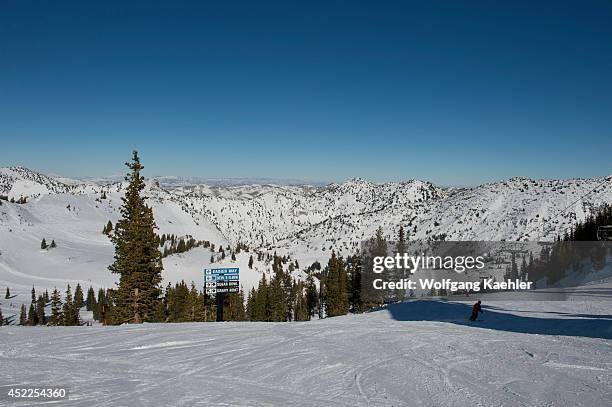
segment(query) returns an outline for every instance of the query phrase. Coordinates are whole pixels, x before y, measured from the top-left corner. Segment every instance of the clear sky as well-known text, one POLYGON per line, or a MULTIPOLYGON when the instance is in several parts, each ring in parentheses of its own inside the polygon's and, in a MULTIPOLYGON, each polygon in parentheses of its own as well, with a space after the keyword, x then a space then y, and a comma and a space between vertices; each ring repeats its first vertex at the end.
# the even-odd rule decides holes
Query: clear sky
POLYGON ((373 1, 235 2, 39 1, 5 0, 0 3, 0 166, 19 165, 67 176, 100 176, 120 173, 134 146, 140 151, 148 175, 178 175, 208 177, 264 177, 332 181, 358 176, 375 181, 420 178, 446 185, 466 185, 515 176, 558 178, 601 176, 612 174, 612 1, 409 2, 373 1))

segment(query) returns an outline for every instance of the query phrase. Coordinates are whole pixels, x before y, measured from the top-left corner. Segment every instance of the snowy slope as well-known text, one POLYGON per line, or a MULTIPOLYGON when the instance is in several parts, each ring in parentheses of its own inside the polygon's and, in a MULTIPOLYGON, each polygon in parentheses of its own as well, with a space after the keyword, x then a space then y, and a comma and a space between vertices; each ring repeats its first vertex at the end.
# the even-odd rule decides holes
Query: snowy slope
MULTIPOLYGON (((114 223, 118 220, 121 192, 118 188, 106 190, 107 199, 100 199, 100 193, 80 194, 61 193, 33 198, 26 204, 13 204, 5 202, 0 208, 0 285, 9 284, 23 286, 50 284, 69 280, 90 283, 103 286, 112 286, 114 279, 106 268, 112 261, 113 249, 109 238, 100 232, 108 220, 114 223), (49 244, 53 239, 57 245, 55 249, 40 250, 40 242, 44 237, 49 244)), ((160 233, 171 233, 181 236, 189 235, 199 240, 212 240, 218 244, 226 242, 222 235, 204 219, 195 219, 177 203, 157 195, 149 201, 154 209, 160 233)))
POLYGON ((587 293, 564 302, 514 302, 486 304, 481 322, 466 322, 469 305, 434 301, 417 301, 399 305, 389 310, 301 323, 224 323, 152 324, 112 327, 0 327, 0 381, 5 385, 51 385, 67 387, 72 395, 63 405, 76 406, 102 405, 245 406, 467 406, 603 406, 612 404, 611 285, 596 286, 602 295, 594 298, 587 293))

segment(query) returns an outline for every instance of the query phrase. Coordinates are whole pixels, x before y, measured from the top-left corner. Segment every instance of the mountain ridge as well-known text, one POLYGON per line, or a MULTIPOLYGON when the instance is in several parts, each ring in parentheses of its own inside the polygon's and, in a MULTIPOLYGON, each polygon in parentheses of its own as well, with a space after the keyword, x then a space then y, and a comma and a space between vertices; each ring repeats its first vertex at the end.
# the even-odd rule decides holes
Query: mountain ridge
MULTIPOLYGON (((231 244, 240 242, 272 250, 294 246, 303 240, 308 249, 323 250, 337 242, 346 247, 369 237, 380 225, 392 237, 401 224, 413 238, 438 239, 519 239, 547 238, 561 234, 576 221, 584 219, 596 205, 612 201, 612 177, 580 178, 565 180, 534 180, 524 177, 514 177, 509 179, 470 187, 441 188, 428 181, 414 180, 378 183, 356 178, 323 186, 299 185, 237 185, 225 186, 204 184, 169 186, 161 184, 157 178, 148 178, 145 193, 159 206, 172 202, 197 222, 203 220, 210 222, 231 244), (567 210, 568 216, 557 219, 556 215, 565 215, 562 210, 567 210)), ((0 171, 0 194, 16 199, 24 197, 31 201, 46 195, 70 194, 75 195, 117 194, 122 191, 126 181, 101 184, 91 182, 71 183, 21 167, 2 167, 0 171)))

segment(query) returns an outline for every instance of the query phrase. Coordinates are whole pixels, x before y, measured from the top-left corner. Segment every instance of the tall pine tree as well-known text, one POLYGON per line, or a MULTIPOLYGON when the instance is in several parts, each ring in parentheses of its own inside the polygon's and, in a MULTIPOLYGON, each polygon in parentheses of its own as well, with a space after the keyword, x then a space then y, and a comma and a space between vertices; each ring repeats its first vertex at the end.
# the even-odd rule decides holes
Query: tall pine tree
POLYGON ((145 198, 140 195, 145 186, 144 178, 141 174, 143 167, 136 151, 133 151, 132 163, 126 163, 130 171, 125 179, 130 181, 121 208, 122 218, 115 224, 115 233, 110 237, 115 246, 115 261, 109 268, 112 272, 120 275, 112 316, 112 322, 116 324, 126 323, 140 323, 144 321, 155 321, 161 318, 162 305, 160 297, 161 289, 162 256, 160 252, 155 231, 156 227, 152 210, 145 202, 145 198))
POLYGON ((349 306, 348 297, 348 292, 347 275, 343 259, 336 256, 335 252, 332 252, 332 256, 328 263, 328 271, 325 283, 326 293, 326 312, 328 316, 334 316, 345 315, 348 311, 349 306))
POLYGON ((22 304, 20 310, 20 325, 22 325, 23 326, 28 324, 28 320, 26 311, 26 307, 25 304, 22 304))
POLYGON ((62 314, 62 305, 59 292, 55 287, 51 296, 51 315, 49 320, 49 324, 54 326, 61 325, 63 317, 62 314))
POLYGON ((93 311, 96 305, 96 301, 95 294, 94 290, 92 286, 90 286, 87 293, 86 304, 86 310, 89 311, 93 311))
POLYGON ((27 320, 27 324, 33 326, 38 324, 38 316, 37 316, 35 308, 34 303, 31 303, 29 308, 27 320))
POLYGON ((83 306, 84 302, 84 297, 83 293, 82 288, 78 282, 77 285, 75 289, 74 299, 74 303, 75 307, 80 309, 83 306))
POLYGON ((75 307, 75 304, 74 304, 70 285, 68 285, 63 305, 62 314, 63 316, 62 321, 62 325, 68 326, 79 325, 79 309, 75 307))
POLYGON ((37 300, 36 305, 36 312, 37 316, 38 324, 44 325, 46 323, 45 308, 46 302, 45 304, 44 296, 40 295, 37 300))

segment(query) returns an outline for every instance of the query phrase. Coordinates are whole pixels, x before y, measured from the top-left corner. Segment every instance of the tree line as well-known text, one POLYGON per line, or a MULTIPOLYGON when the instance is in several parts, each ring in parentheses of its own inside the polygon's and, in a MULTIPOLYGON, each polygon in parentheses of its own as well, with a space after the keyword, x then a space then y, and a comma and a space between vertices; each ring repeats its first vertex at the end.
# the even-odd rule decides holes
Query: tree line
POLYGON ((534 281, 546 278, 549 284, 556 282, 564 278, 569 270, 578 271, 583 270, 588 271, 592 269, 584 269, 586 259, 590 259, 590 264, 593 271, 602 270, 606 264, 606 259, 610 247, 604 243, 579 243, 583 242, 597 242, 597 232, 600 226, 612 225, 612 206, 608 204, 602 204, 591 213, 584 221, 578 222, 562 235, 557 235, 555 241, 543 246, 537 258, 530 254, 527 261, 524 257, 521 267, 521 274, 528 273, 530 280, 534 281))
MULTIPOLYGON (((80 309, 83 305, 83 292, 79 283, 77 285, 73 296, 70 285, 68 285, 65 293, 64 300, 61 299, 60 292, 55 288, 50 296, 47 290, 37 297, 35 288, 32 286, 31 295, 31 302, 28 308, 25 303, 21 305, 19 315, 19 325, 26 326, 46 325, 51 326, 67 326, 80 325, 80 309), (46 307, 50 305, 50 315, 46 315, 46 307)), ((7 286, 5 299, 13 298, 10 293, 10 289, 7 286)), ((1 310, 0 313, 0 325, 9 322, 2 317, 1 310)))
MULTIPOLYGON (((8 196, 4 195, 0 195, 0 201, 5 201, 12 203, 23 204, 27 203, 27 197, 23 196, 19 197, 16 201, 14 197, 11 197, 9 200, 8 196)), ((0 203, 1 206, 1 202, 0 203)))

